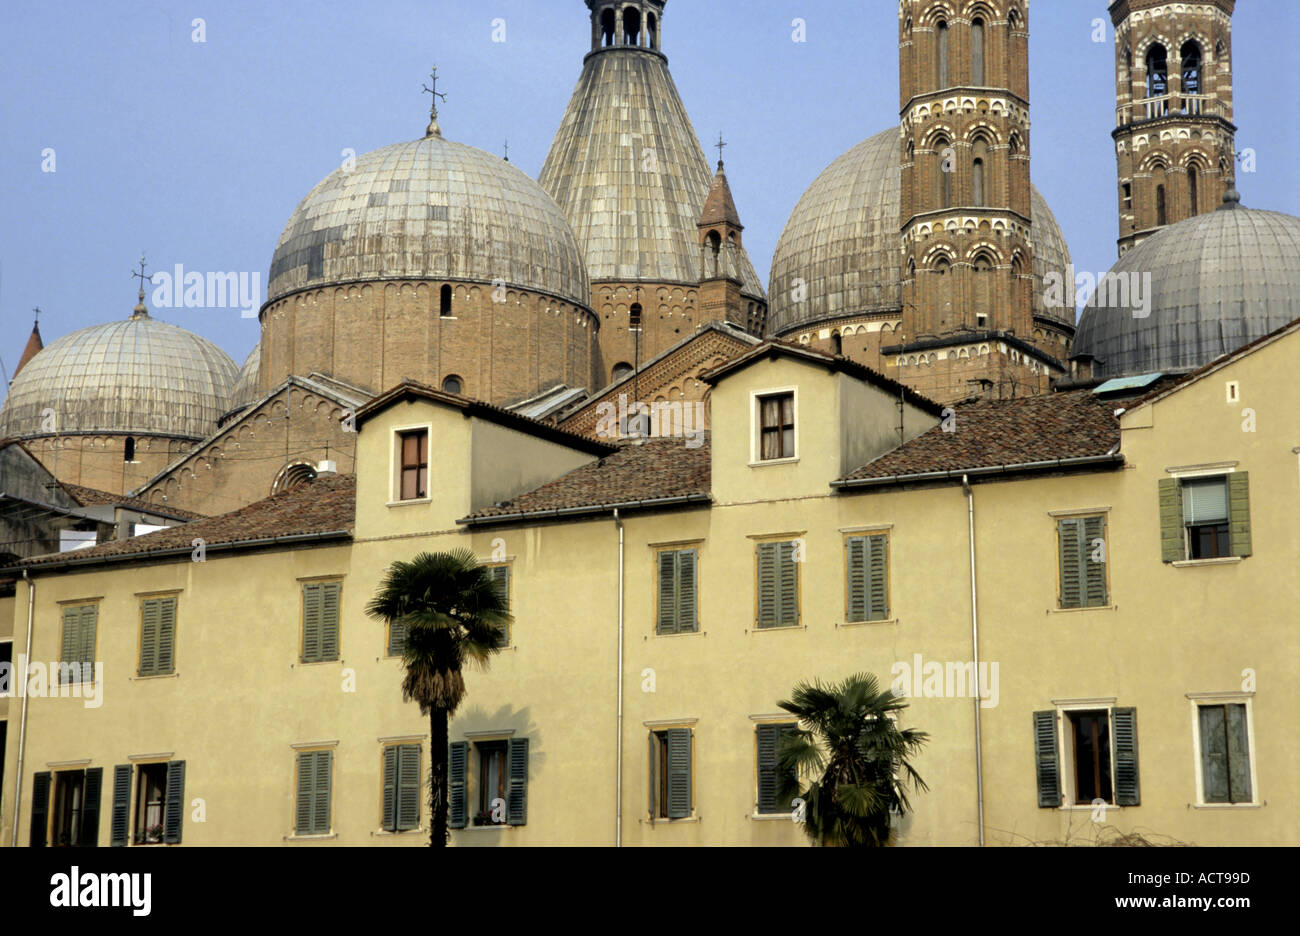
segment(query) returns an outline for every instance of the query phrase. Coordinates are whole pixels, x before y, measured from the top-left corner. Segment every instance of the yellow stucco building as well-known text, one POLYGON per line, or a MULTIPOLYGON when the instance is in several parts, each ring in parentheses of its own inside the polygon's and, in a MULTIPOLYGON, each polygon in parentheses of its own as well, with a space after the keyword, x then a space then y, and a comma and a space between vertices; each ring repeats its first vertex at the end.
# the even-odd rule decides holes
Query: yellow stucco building
POLYGON ((765 729, 791 721, 778 705, 800 681, 869 672, 911 696, 902 722, 931 736, 914 765, 929 786, 896 830, 901 845, 1086 841, 1138 832, 1149 840, 1212 844, 1297 844, 1300 815, 1283 795, 1300 764, 1290 727, 1300 710, 1297 567, 1300 563, 1300 399, 1287 367, 1300 349, 1296 322, 1141 398, 1116 403, 1084 390, 942 408, 863 366, 809 348, 769 341, 709 372, 711 438, 674 436, 671 414, 658 414, 655 438, 614 446, 418 384, 403 383, 355 412, 357 476, 328 476, 229 514, 86 550, 26 561, 0 604, 0 641, 12 642, 0 805, 0 838, 5 844, 422 845, 428 842, 428 721, 401 699, 400 639, 363 612, 390 562, 465 546, 498 571, 514 617, 508 644, 485 671, 467 672, 468 700, 450 724, 454 845, 792 845, 806 842, 799 825, 762 790, 765 729))

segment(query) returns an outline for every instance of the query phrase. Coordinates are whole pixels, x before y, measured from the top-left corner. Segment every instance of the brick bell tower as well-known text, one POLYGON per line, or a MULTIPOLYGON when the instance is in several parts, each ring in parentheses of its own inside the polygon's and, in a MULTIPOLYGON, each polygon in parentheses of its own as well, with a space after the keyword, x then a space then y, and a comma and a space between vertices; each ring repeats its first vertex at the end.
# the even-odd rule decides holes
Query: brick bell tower
POLYGON ((1231 46, 1231 22, 1236 0, 1204 0, 1194 3, 1169 4, 1166 0, 1115 0, 1108 7, 1115 30, 1117 92, 1115 142, 1118 169, 1119 247, 1120 255, 1166 225, 1217 209, 1229 178, 1233 174, 1234 140, 1231 46))
POLYGON ((1053 355, 1034 346, 1027 0, 985 0, 960 4, 946 0, 902 0, 900 7, 900 86, 902 344, 888 349, 901 381, 942 401, 974 396, 1017 396, 1048 391, 1050 378, 1062 373, 1053 355))

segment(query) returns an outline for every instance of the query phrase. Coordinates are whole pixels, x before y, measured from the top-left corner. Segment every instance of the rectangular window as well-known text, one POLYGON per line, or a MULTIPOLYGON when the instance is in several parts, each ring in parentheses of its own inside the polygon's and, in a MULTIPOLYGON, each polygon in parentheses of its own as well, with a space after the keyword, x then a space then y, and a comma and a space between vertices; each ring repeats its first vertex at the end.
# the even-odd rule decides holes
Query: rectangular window
POLYGON ((1075 802, 1080 805, 1089 805, 1097 798, 1111 804, 1113 795, 1111 762, 1110 721, 1108 710, 1067 712, 1067 723, 1069 727, 1069 742, 1072 746, 1075 802))
POLYGON ((479 768, 478 773, 478 790, 477 803, 478 811, 474 818, 474 825, 490 825, 494 820, 493 814, 494 808, 499 812, 504 809, 506 793, 506 766, 507 744, 505 740, 479 742, 475 746, 479 768))
POLYGON ((417 743, 385 746, 384 751, 383 802, 382 829, 391 832, 413 831, 419 829, 421 789, 421 746, 417 743))
POLYGON ((469 825, 472 816, 474 826, 508 825, 521 826, 527 823, 527 789, 529 773, 529 738, 498 739, 477 740, 471 747, 470 742, 454 742, 449 745, 448 773, 449 799, 449 828, 462 829, 469 825))
POLYGON ((889 615, 888 584, 888 535, 882 534, 847 537, 845 541, 847 578, 846 587, 846 623, 888 620, 889 615))
POLYGON ((167 767, 166 763, 138 764, 137 771, 134 838, 134 844, 154 844, 163 842, 166 779, 167 767))
POLYGON ((1243 703, 1201 704, 1197 709, 1200 751, 1202 803, 1253 803, 1251 775, 1251 758, 1247 706, 1243 703))
MULTIPOLYGON (((506 612, 510 611, 511 599, 511 565, 507 563, 487 567, 506 612)), ((507 621, 503 627, 503 631, 497 644, 498 648, 505 648, 511 645, 511 632, 510 625, 507 621)))
POLYGON ((93 667, 96 643, 97 605, 90 604, 63 608, 62 616, 61 653, 60 680, 65 684, 93 680, 93 667))
POLYGON ((665 635, 695 632, 698 626, 697 605, 697 576, 698 552, 696 548, 660 550, 656 556, 658 584, 657 591, 656 634, 665 635))
POLYGON ((1161 526, 1162 558, 1165 562, 1232 557, 1246 558, 1252 554, 1248 472, 1237 471, 1212 477, 1170 478, 1159 481, 1159 506, 1161 526))
POLYGON ((330 833, 331 813, 332 750, 300 751, 297 757, 297 789, 295 827, 295 835, 324 835, 330 833))
POLYGON ((682 819, 691 817, 693 811, 692 768, 693 746, 693 731, 689 728, 672 728, 664 730, 656 730, 650 732, 650 819, 682 819))
POLYGON ((1123 195, 1123 206, 1125 210, 1132 210, 1132 190, 1131 183, 1124 183, 1122 187, 1123 195))
POLYGON ((1096 516, 1058 519, 1058 544, 1059 578, 1058 604, 1060 608, 1104 607, 1108 604, 1106 558, 1105 516, 1096 516))
POLYGON ((789 812, 791 796, 788 792, 793 789, 798 777, 793 770, 782 771, 779 766, 780 741, 798 730, 796 723, 759 724, 756 729, 757 809, 758 814, 783 814, 789 812))
POLYGON ((313 663, 338 660, 339 648, 339 626, 341 582, 310 582, 302 585, 303 609, 301 663, 313 663))
POLYGON ((148 599, 141 602, 140 656, 138 673, 140 677, 166 675, 173 673, 173 664, 177 598, 171 597, 148 599))
POLYGON ((1034 747, 1036 758, 1038 805, 1045 808, 1056 808, 1063 805, 1089 806, 1096 800, 1119 806, 1140 806, 1136 710, 1132 708, 1080 709, 1042 711, 1033 713, 1034 747), (1058 720, 1062 737, 1058 747, 1058 720))
POLYGON ((783 393, 758 398, 760 429, 760 460, 771 460, 795 457, 794 412, 794 393, 783 393))
POLYGON ((796 626, 799 620, 799 590, 796 541, 761 542, 756 545, 757 604, 756 625, 759 629, 796 626))
POLYGON ((399 433, 399 447, 400 463, 399 486, 401 500, 421 499, 428 496, 428 431, 423 429, 399 433))

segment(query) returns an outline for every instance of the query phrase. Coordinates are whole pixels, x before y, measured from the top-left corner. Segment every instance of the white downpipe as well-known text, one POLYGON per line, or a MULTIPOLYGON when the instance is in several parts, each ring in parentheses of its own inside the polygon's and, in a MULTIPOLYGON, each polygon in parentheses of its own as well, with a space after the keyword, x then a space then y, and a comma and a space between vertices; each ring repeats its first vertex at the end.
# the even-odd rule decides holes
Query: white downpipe
MULTIPOLYGON (((17 847, 21 800, 25 746, 25 733, 28 709, 28 695, 24 685, 22 712, 16 762, 16 772, 11 847, 17 847)), ((33 630, 35 582, 29 578, 28 572, 24 568, 22 576, 28 587, 28 616, 24 654, 29 661, 32 657, 31 651, 33 630)), ((11 669, 11 684, 16 675, 11 669)), ((21 676, 26 681, 26 671, 21 676)))
POLYGON ((617 679, 616 810, 616 847, 621 847, 623 780, 624 662, 624 559, 625 537, 624 526, 616 507, 612 514, 619 533, 618 560, 618 656, 617 679))
POLYGON ((977 792, 978 841, 981 847, 985 845, 984 799, 982 770, 981 711, 982 687, 980 673, 976 561, 974 528, 973 492, 969 484, 967 475, 963 474, 962 484, 968 505, 968 531, 970 562, 972 640, 976 693, 973 701, 974 715, 975 753, 977 792))

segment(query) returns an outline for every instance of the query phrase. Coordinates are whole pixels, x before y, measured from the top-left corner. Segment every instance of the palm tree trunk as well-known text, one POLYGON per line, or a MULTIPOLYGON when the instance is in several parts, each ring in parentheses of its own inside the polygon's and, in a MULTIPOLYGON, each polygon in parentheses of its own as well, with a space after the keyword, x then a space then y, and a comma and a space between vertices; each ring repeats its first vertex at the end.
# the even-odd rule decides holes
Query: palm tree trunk
POLYGON ((445 847, 448 840, 448 717, 445 709, 435 706, 430 713, 431 737, 431 767, 430 804, 432 820, 430 847, 445 847))

